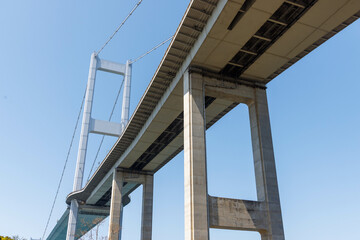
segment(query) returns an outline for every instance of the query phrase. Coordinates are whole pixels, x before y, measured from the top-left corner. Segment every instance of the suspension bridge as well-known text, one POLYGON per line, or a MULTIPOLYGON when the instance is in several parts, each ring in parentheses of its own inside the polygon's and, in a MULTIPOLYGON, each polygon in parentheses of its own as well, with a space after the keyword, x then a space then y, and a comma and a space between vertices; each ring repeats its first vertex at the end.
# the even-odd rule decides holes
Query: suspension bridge
POLYGON ((122 64, 102 59, 99 54, 141 3, 137 4, 100 50, 91 55, 88 83, 84 101, 84 109, 73 191, 67 197, 66 202, 69 206, 46 239, 51 240, 69 240, 78 239, 109 215, 109 240, 121 239, 122 214, 124 208, 130 201, 129 195, 142 184, 143 194, 141 229, 141 240, 150 240, 152 236, 153 188, 154 174, 184 149, 185 197, 185 240, 209 240, 209 228, 229 229, 260 232, 262 240, 285 240, 282 218, 266 93, 266 84, 360 17, 360 0, 192 0, 189 5, 173 37, 160 44, 171 41, 149 85, 131 117, 129 119, 129 100, 131 85, 132 60, 122 64), (257 201, 224 198, 209 196, 207 192, 206 149, 205 131, 239 104, 247 104, 249 111, 257 195, 257 201), (121 122, 101 121, 91 117, 96 71, 104 71, 124 76, 124 89, 121 122), (117 136, 117 141, 91 177, 83 185, 83 171, 86 158, 87 140, 90 133, 117 136))

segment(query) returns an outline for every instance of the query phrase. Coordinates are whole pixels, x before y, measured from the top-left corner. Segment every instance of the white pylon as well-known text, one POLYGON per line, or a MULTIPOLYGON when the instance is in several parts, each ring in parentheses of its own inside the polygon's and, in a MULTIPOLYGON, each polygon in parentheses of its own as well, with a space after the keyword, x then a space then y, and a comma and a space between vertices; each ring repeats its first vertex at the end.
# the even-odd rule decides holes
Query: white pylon
MULTIPOLYGON (((130 97, 132 64, 129 60, 125 64, 121 64, 100 59, 94 52, 91 56, 88 79, 84 108, 80 137, 77 160, 74 180, 73 191, 77 191, 82 188, 84 171, 89 133, 94 133, 113 136, 120 136, 124 130, 128 122, 129 118, 130 97), (121 123, 116 123, 93 119, 91 116, 95 84, 96 74, 97 70, 108 72, 124 76, 124 84, 122 108, 121 123)), ((69 216, 66 240, 73 240, 75 239, 78 210, 79 206, 77 200, 73 199, 71 202, 69 216)))

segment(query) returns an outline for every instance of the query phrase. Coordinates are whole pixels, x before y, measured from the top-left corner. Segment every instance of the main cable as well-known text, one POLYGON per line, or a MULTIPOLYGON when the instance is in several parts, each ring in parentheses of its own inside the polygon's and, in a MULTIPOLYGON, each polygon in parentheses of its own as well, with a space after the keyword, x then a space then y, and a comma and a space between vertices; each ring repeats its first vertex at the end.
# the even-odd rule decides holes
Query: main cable
MULTIPOLYGON (((99 154, 101 148, 105 137, 105 135, 103 135, 95 157, 87 179, 87 183, 89 181, 91 174, 93 170, 94 166, 99 154)), ((114 103, 111 113, 109 117, 108 121, 111 121, 116 106, 121 92, 121 90, 123 86, 125 78, 122 81, 122 82, 118 91, 117 96, 114 103)))
POLYGON ((100 53, 112 39, 124 24, 137 8, 142 2, 144 0, 139 0, 139 1, 130 12, 118 27, 115 31, 105 43, 96 54, 97 55, 101 54, 100 53))
POLYGON ((73 143, 77 128, 78 128, 79 121, 84 103, 86 92, 87 87, 86 86, 85 91, 82 100, 82 101, 77 118, 75 126, 70 143, 67 154, 65 162, 63 168, 59 183, 57 189, 52 205, 50 212, 43 235, 41 239, 44 239, 48 226, 49 222, 51 218, 52 214, 57 198, 59 191, 63 178, 64 174, 68 161, 72 147, 73 143))

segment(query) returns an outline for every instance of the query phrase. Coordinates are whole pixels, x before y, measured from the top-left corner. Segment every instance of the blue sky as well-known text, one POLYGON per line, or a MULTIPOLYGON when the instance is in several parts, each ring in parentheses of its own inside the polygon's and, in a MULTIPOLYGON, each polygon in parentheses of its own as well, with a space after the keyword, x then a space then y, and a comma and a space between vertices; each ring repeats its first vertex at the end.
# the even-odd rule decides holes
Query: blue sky
MULTIPOLYGON (((80 1, 13 0, 2 2, 0 10, 0 46, 2 55, 0 65, 0 235, 20 235, 28 238, 42 235, 59 179, 86 83, 91 52, 100 48, 137 1, 80 1)), ((359 20, 341 32, 268 84, 268 97, 285 232, 287 239, 297 240, 304 239, 356 239, 360 207, 356 200, 360 198, 360 183, 359 179, 360 105, 358 89, 360 89, 360 23, 359 20)), ((207 147, 209 183, 209 195, 255 200, 256 196, 252 159, 248 113, 244 105, 240 105, 207 131, 207 147)), ((139 8, 114 39, 101 54, 102 58, 119 62, 135 58, 173 34, 181 19, 189 1, 144 0, 139 8)), ((181 153, 155 175, 155 192, 153 232, 153 239, 183 239, 183 155, 181 153)), ((136 106, 156 69, 165 50, 165 46, 134 64, 131 98, 131 113, 136 106)), ((93 117, 107 120, 122 79, 107 73, 98 73, 93 117)), ((66 208, 65 198, 72 188, 79 132, 77 133, 74 146, 48 231, 49 233, 66 208)), ((138 239, 140 235, 140 218, 141 188, 132 194, 132 203, 125 208, 123 238, 128 239, 138 239)), ((210 230, 211 239, 260 239, 259 234, 239 231, 210 230)), ((91 134, 85 176, 87 176, 101 137, 91 134)), ((98 161, 101 161, 116 139, 107 136, 98 161)), ((113 121, 120 121, 120 111, 118 106, 113 121)), ((105 221, 102 232, 106 234, 107 226, 105 221)))

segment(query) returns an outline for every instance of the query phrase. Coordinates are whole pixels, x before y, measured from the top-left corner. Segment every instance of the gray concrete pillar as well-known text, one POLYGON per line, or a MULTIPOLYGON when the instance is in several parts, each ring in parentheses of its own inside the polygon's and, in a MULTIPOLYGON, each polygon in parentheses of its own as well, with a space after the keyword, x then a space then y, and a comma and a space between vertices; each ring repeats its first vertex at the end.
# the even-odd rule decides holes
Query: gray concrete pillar
POLYGON ((207 199, 208 195, 207 186, 206 149, 205 130, 205 103, 204 83, 201 75, 197 74, 191 74, 187 71, 186 71, 183 78, 184 86, 184 164, 185 214, 185 240, 209 240, 209 234, 208 205, 207 199))
POLYGON ((108 239, 111 240, 119 240, 121 239, 122 217, 122 195, 121 191, 123 186, 123 174, 122 172, 115 169, 113 175, 112 187, 111 202, 110 207, 109 228, 108 239))
POLYGON ((142 209, 141 236, 141 240, 151 240, 152 238, 152 222, 153 202, 153 176, 151 175, 146 175, 144 176, 145 180, 143 184, 143 192, 142 209))
POLYGON ((267 209, 267 221, 268 231, 261 233, 262 240, 284 240, 284 234, 281 211, 278 187, 276 170, 271 131, 266 93, 265 89, 254 88, 254 94, 255 98, 253 103, 249 104, 249 109, 253 154, 258 201, 264 202, 267 209))

